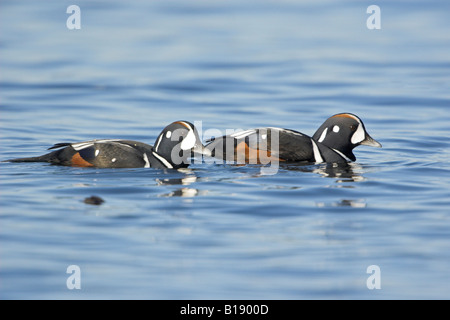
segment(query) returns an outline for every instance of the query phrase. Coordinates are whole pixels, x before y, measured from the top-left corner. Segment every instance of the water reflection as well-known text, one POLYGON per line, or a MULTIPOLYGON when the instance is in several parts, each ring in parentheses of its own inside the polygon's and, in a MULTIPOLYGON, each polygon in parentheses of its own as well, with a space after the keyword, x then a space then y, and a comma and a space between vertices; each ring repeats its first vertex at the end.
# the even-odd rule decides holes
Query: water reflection
POLYGON ((317 202, 316 205, 318 207, 345 207, 362 208, 366 208, 367 204, 365 200, 363 199, 349 200, 351 199, 342 199, 342 200, 334 202, 329 203, 323 202, 317 202))
MULTIPOLYGON (((364 168, 360 164, 354 163, 348 163, 346 164, 325 164, 310 166, 293 166, 291 165, 285 169, 292 170, 296 170, 304 172, 309 172, 318 174, 322 177, 329 178, 333 178, 335 183, 329 187, 340 188, 355 188, 355 182, 365 181, 367 179, 363 176, 364 168)), ((340 199, 340 200, 328 202, 316 202, 316 207, 341 207, 364 208, 368 207, 365 199, 340 199)))
MULTIPOLYGON (((185 175, 181 177, 166 178, 162 179, 159 178, 155 179, 158 185, 163 186, 169 186, 173 185, 188 186, 197 181, 197 176, 195 176, 194 171, 189 169, 180 169, 177 171, 185 175)), ((168 193, 161 194, 160 197, 194 197, 199 194, 199 190, 194 188, 187 187, 183 187, 174 190, 168 193)))
POLYGON ((366 180, 362 174, 364 168, 359 164, 355 163, 351 163, 339 164, 336 163, 332 164, 308 165, 301 165, 289 164, 282 167, 284 169, 297 171, 314 173, 318 174, 323 177, 331 178, 335 178, 337 183, 352 182, 360 182, 366 180))
POLYGON ((340 183, 347 182, 360 182, 366 180, 362 175, 363 170, 362 166, 356 163, 349 163, 345 164, 327 164, 319 167, 311 172, 317 173, 324 177, 337 178, 336 182, 340 183))
MULTIPOLYGON (((283 171, 296 171, 308 173, 315 173, 322 177, 333 179, 333 184, 329 187, 338 188, 355 188, 354 183, 366 180, 366 178, 361 174, 365 171, 361 165, 354 163, 347 164, 322 164, 318 165, 304 164, 283 164, 280 169, 276 174, 283 175, 283 171)), ((180 186, 171 190, 165 187, 165 192, 159 195, 159 197, 185 197, 189 198, 198 196, 207 193, 205 190, 201 191, 197 188, 193 188, 192 185, 197 182, 198 178, 193 169, 179 169, 175 175, 170 175, 154 179, 159 186, 180 186)), ((257 178, 265 176, 261 171, 255 174, 254 170, 254 166, 244 165, 230 165, 228 170, 222 171, 222 174, 228 174, 217 179, 221 181, 234 181, 251 177, 257 178), (244 175, 236 177, 236 172, 244 173, 244 175)), ((329 204, 333 206, 342 206, 363 207, 362 200, 351 200, 345 199, 338 203, 329 204)), ((291 187, 291 189, 301 188, 300 186, 296 187, 291 187)), ((271 188, 275 188, 272 184, 271 188)))

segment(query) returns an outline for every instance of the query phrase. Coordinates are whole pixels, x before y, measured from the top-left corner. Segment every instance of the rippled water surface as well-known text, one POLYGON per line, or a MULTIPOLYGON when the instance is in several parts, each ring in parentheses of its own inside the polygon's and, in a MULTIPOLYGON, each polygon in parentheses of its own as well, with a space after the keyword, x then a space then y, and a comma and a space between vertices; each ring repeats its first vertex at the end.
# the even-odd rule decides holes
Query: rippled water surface
POLYGON ((347 167, 331 168, 325 165, 282 165, 276 174, 269 174, 256 165, 234 166, 226 164, 196 163, 184 170, 70 168, 38 163, 0 163, 0 299, 121 299, 132 298, 155 299, 450 299, 449 273, 450 265, 450 42, 449 1, 377 1, 381 11, 381 30, 369 30, 366 25, 368 1, 194 1, 133 1, 128 3, 95 1, 1 1, 0 10, 0 160, 43 154, 53 143, 81 141, 96 138, 126 138, 152 143, 163 127, 174 120, 187 120, 199 124, 203 140, 209 130, 245 129, 266 126, 286 127, 312 135, 325 119, 336 113, 351 112, 361 116, 369 133, 384 145, 381 150, 362 146, 354 150, 358 160, 347 167), (81 30, 68 30, 66 7, 76 3, 81 9, 81 30), (69 290, 66 284, 69 265, 79 265, 81 289, 69 290), (370 276, 377 276, 382 288, 370 290, 366 282, 370 276), (96 194, 106 202, 100 205, 85 204, 84 199, 96 194), (369 274, 366 269, 375 264, 381 272, 369 274))

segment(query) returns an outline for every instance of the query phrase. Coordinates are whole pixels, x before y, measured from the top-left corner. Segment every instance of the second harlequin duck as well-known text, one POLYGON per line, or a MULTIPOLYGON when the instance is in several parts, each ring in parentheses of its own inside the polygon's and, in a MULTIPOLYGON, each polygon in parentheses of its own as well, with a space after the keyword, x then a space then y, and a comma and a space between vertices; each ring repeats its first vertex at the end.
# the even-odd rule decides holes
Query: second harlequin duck
POLYGON ((266 164, 272 161, 327 163, 343 163, 357 160, 352 151, 356 146, 363 145, 381 147, 380 143, 369 136, 361 119, 352 113, 339 113, 328 118, 311 137, 299 132, 292 130, 272 127, 252 129, 235 133, 217 138, 210 139, 205 147, 211 151, 212 156, 220 159, 242 163, 266 164))
POLYGON ((140 142, 128 140, 118 140, 110 139, 96 140, 74 143, 58 143, 48 149, 58 149, 42 156, 7 160, 9 162, 46 162, 59 165, 83 167, 114 168, 135 168, 139 167, 164 168, 180 168, 189 166, 189 160, 192 152, 200 154, 210 155, 209 150, 205 149, 201 142, 197 131, 192 123, 185 121, 176 121, 164 128, 157 138, 154 146, 140 142))

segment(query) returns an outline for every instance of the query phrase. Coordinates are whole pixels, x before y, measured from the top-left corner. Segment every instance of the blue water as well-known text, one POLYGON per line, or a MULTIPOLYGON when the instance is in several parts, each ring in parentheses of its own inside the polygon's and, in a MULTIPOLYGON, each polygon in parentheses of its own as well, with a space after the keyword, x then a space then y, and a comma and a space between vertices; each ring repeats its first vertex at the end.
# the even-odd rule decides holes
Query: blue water
POLYGON ((71 168, 38 163, 0 163, 0 299, 450 299, 450 290, 450 26, 448 1, 186 1, 114 1, 1 1, 0 6, 0 160, 43 154, 53 143, 105 138, 134 139, 152 144, 164 125, 179 119, 200 123, 203 140, 209 130, 245 129, 266 126, 290 128, 312 135, 325 119, 338 112, 353 112, 362 118, 370 135, 383 144, 382 150, 363 146, 354 150, 358 161, 345 169, 328 170, 325 165, 281 166, 276 174, 266 174, 257 166, 197 163, 185 170, 71 168), (66 8, 74 3, 81 8, 81 30, 68 30, 66 8), (368 30, 366 8, 373 3, 381 8, 381 30, 368 30), (69 290, 66 284, 68 265, 79 265, 81 289, 69 290), (381 272, 373 275, 382 288, 369 290, 367 267, 376 264, 381 272), (82 202, 94 194, 106 201, 97 206, 82 202))

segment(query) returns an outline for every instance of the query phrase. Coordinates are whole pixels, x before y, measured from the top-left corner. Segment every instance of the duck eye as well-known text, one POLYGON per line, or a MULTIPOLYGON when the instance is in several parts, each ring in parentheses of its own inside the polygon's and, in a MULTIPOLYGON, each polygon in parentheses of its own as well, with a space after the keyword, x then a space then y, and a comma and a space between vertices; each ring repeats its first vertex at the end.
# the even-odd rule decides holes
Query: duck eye
POLYGON ((357 128, 357 126, 355 125, 351 125, 350 128, 351 131, 355 131, 357 128))

